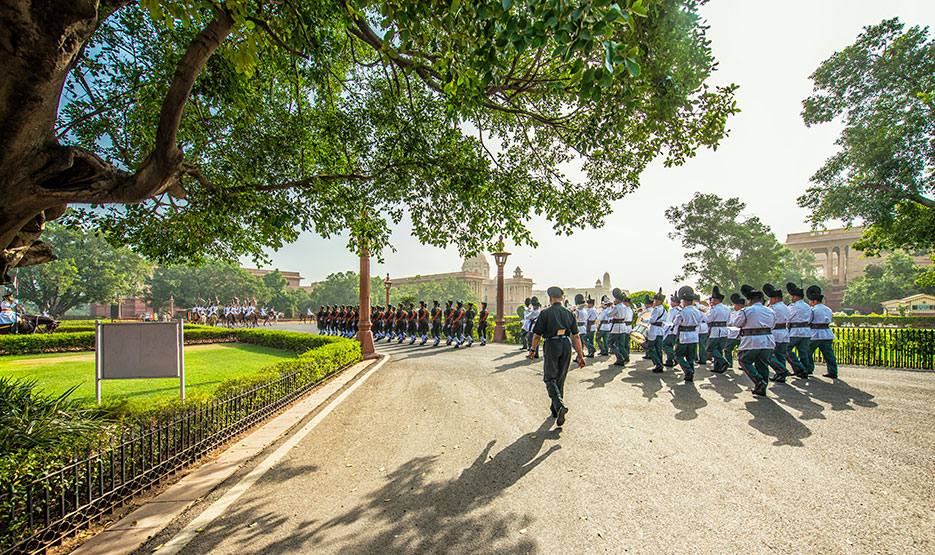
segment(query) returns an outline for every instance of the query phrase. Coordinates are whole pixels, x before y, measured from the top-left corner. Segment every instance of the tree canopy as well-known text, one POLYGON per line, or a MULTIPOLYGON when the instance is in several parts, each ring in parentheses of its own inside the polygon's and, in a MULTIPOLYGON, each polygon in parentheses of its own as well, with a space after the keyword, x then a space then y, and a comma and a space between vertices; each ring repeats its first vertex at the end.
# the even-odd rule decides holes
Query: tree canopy
POLYGON ((668 208, 665 214, 670 223, 676 227, 669 237, 680 242, 687 252, 681 274, 675 280, 693 280, 702 291, 709 291, 716 285, 726 293, 740 290, 741 285, 748 284, 758 288, 768 281, 779 287, 789 282, 825 285, 826 281, 818 275, 811 263, 815 257, 810 253, 794 253, 780 244, 768 226, 757 217, 743 215, 747 205, 738 198, 723 199, 713 194, 696 193, 688 203, 668 208))
POLYGON ((199 267, 180 265, 165 267, 157 267, 146 283, 143 299, 157 311, 169 308, 171 299, 177 309, 186 309, 197 306, 204 306, 214 303, 215 299, 222 304, 229 304, 232 300, 251 301, 255 296, 258 302, 265 302, 269 300, 270 294, 262 279, 235 265, 217 261, 211 261, 199 267))
POLYGON ((918 293, 935 293, 935 284, 923 284, 919 278, 925 274, 925 269, 917 266, 911 256, 905 252, 897 251, 887 255, 882 264, 869 264, 864 268, 863 275, 850 281, 844 293, 844 305, 868 309, 882 314, 882 302, 903 298, 918 293))
POLYGON ((153 265, 128 249, 112 247, 101 235, 67 228, 53 222, 47 227, 45 239, 56 248, 58 259, 47 264, 23 268, 18 272, 19 298, 36 306, 39 311, 47 311, 52 317, 61 317, 69 310, 78 306, 93 303, 113 303, 118 297, 133 296, 139 293, 153 265))
MULTIPOLYGON (((413 302, 425 301, 430 307, 433 300, 438 300, 443 306, 448 300, 479 303, 481 300, 465 282, 450 276, 440 280, 405 284, 391 288, 390 300, 393 306, 407 299, 413 299, 413 302)), ((495 299, 488 301, 496 305, 495 299)), ((385 297, 379 304, 385 304, 385 297)))
POLYGON ((535 244, 523 222, 537 214, 549 218, 559 233, 601 224, 612 202, 635 188, 647 163, 660 158, 668 165, 682 163, 702 147, 716 147, 735 108, 732 86, 710 89, 706 83, 715 65, 695 0, 598 0, 584 4, 571 0, 340 1, 148 0, 57 1, 38 11, 30 0, 11 0, 0 19, 0 42, 15 47, 0 50, 0 168, 6 177, 0 187, 12 201, 0 206, 0 272, 52 259, 50 247, 40 239, 46 221, 59 218, 68 204, 80 209, 67 223, 104 230, 114 243, 127 245, 161 263, 231 260, 291 241, 308 229, 326 237, 348 229, 352 248, 364 246, 378 255, 389 242, 389 227, 409 212, 414 234, 426 245, 457 245, 463 254, 488 248, 500 233, 517 243, 535 244), (576 157, 582 161, 584 181, 570 180, 560 169, 576 157))
POLYGON ((899 248, 934 250, 935 246, 935 117, 935 42, 928 37, 928 27, 905 29, 898 19, 891 19, 865 28, 854 43, 824 61, 812 75, 815 93, 804 101, 803 119, 808 126, 840 120, 844 127, 836 143, 841 148, 812 177, 813 184, 799 200, 800 205, 811 209, 811 223, 817 226, 829 220, 860 221, 869 226, 862 240, 855 246, 871 254, 899 248))

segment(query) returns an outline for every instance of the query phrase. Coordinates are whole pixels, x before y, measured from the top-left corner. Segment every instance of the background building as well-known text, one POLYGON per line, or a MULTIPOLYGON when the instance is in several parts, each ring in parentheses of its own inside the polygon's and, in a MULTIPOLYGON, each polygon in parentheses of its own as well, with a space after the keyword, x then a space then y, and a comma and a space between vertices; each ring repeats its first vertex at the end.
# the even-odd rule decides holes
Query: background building
POLYGON ((888 301, 882 303, 886 314, 901 315, 900 308, 901 306, 906 316, 935 316, 935 295, 919 293, 900 299, 896 299, 888 301))
MULTIPOLYGON (((496 274, 491 278, 491 265, 486 256, 478 255, 464 260, 460 272, 454 272, 404 277, 390 277, 394 287, 401 285, 437 281, 452 278, 462 281, 467 284, 480 300, 488 302, 488 309, 492 312, 496 310, 497 285, 496 274)), ((507 273, 504 280, 504 310, 506 315, 515 313, 517 307, 522 306, 525 298, 532 296, 533 280, 523 276, 521 268, 517 266, 513 272, 512 277, 507 273)))
MULTIPOLYGON (((285 290, 295 290, 301 288, 300 282, 304 279, 298 272, 280 270, 281 275, 286 279, 286 283, 285 290)), ((274 271, 275 270, 270 270, 247 268, 243 268, 250 274, 261 279, 266 275, 274 271)))
MULTIPOLYGON (((605 296, 612 299, 612 289, 610 274, 606 271, 601 279, 596 279, 594 287, 565 287, 560 284, 557 284, 564 289, 565 298, 569 301, 569 304, 573 303, 576 295, 579 294, 583 295, 586 299, 590 296, 599 305, 602 297, 605 296)), ((533 290, 533 295, 538 297, 544 306, 548 303, 548 298, 547 289, 533 290)), ((548 288, 555 284, 548 284, 548 288)))
MULTIPOLYGON (((862 251, 853 248, 853 244, 862 236, 865 227, 858 226, 847 229, 843 228, 788 234, 784 246, 794 251, 810 250, 816 255, 814 265, 831 284, 831 291, 825 291, 825 303, 833 310, 839 310, 842 306, 843 295, 848 283, 852 280, 863 275, 865 267, 869 264, 882 264, 886 253, 881 256, 864 256, 862 251)), ((916 264, 918 266, 930 266, 932 262, 928 254, 913 257, 916 264)))

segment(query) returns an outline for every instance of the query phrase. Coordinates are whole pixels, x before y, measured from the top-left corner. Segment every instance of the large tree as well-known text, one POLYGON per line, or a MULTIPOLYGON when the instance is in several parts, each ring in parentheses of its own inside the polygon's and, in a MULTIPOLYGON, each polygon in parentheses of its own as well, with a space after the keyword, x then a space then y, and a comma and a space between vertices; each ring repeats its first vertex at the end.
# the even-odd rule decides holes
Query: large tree
POLYGON ((839 120, 844 126, 836 144, 841 147, 812 178, 813 185, 799 200, 799 204, 812 210, 811 223, 817 226, 829 220, 860 221, 869 226, 858 247, 870 253, 901 248, 934 250, 935 246, 935 101, 935 42, 928 37, 928 28, 913 27, 907 30, 897 18, 866 28, 853 44, 824 61, 812 75, 815 93, 804 101, 803 119, 808 126, 839 120))
POLYGON ((716 146, 735 107, 732 86, 710 90, 705 83, 715 66, 695 0, 594 0, 458 0, 451 2, 345 0, 262 2, 258 0, 2 0, 0 11, 0 190, 6 200, 0 207, 0 276, 11 268, 48 261, 53 254, 39 238, 46 221, 59 218, 68 204, 86 207, 71 223, 93 225, 159 262, 202 261, 211 257, 227 259, 293 240, 301 230, 314 230, 325 236, 348 229, 353 249, 363 244, 376 254, 389 242, 388 226, 411 211, 414 235, 427 244, 457 246, 466 253, 488 247, 499 233, 517 242, 535 243, 523 223, 532 215, 545 214, 560 232, 601 224, 611 202, 638 186, 640 172, 654 159, 678 165, 702 146, 716 146), (587 179, 573 183, 559 168, 575 157, 581 157, 587 179))
POLYGON ((19 294, 21 299, 33 304, 41 311, 47 311, 54 317, 61 317, 69 310, 75 307, 92 303, 112 303, 119 297, 137 295, 152 268, 152 265, 127 248, 115 248, 97 233, 72 229, 53 223, 46 229, 46 239, 58 252, 58 259, 52 263, 23 268, 18 272, 19 294))
POLYGON ((407 298, 415 299, 416 303, 424 300, 430 305, 433 300, 437 300, 443 305, 447 300, 479 303, 481 299, 471 289, 465 282, 450 276, 436 281, 425 281, 414 283, 404 284, 391 289, 391 304, 396 304, 407 298))
POLYGON ((738 198, 723 199, 715 194, 695 193, 692 199, 684 204, 667 208, 665 215, 676 230, 668 236, 679 241, 687 252, 681 274, 675 280, 691 280, 703 291, 709 291, 716 285, 724 292, 738 291, 743 283, 759 287, 769 281, 782 288, 786 282, 826 285, 826 281, 820 278, 812 264, 814 255, 794 253, 780 244, 768 226, 757 217, 745 215, 746 204, 738 198))
POLYGON ((848 306, 870 309, 876 312, 882 312, 882 303, 889 300, 898 299, 917 293, 935 293, 935 284, 926 285, 919 282, 920 277, 925 273, 924 269, 915 265, 913 257, 900 250, 887 255, 882 264, 869 264, 864 268, 863 275, 849 282, 844 293, 844 304, 848 306))

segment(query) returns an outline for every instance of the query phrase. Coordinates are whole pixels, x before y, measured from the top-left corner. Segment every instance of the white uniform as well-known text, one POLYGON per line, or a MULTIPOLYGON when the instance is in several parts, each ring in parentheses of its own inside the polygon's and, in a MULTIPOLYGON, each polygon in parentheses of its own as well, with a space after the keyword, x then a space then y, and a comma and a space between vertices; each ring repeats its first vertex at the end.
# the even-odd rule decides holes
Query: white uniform
POLYGON ((705 316, 705 321, 709 327, 709 339, 716 339, 729 336, 729 330, 726 324, 730 320, 731 314, 731 310, 721 302, 719 304, 712 306, 705 316), (723 325, 711 325, 715 323, 723 323, 723 325))
POLYGON ((728 339, 738 339, 740 336, 740 326, 736 324, 738 315, 743 311, 731 310, 730 317, 728 321, 728 339))
POLYGON ((703 319, 704 314, 691 305, 681 308, 673 318, 673 329, 677 328, 679 333, 678 340, 680 344, 697 344, 699 341, 699 333, 698 328, 703 319), (686 327, 691 329, 685 330, 686 327))
POLYGON ((622 320, 618 322, 612 322, 611 334, 614 335, 618 334, 631 333, 631 323, 633 319, 633 310, 622 302, 613 306, 610 316, 612 320, 622 320))
POLYGON ((677 315, 682 308, 678 306, 672 306, 667 312, 664 321, 664 337, 667 337, 676 333, 674 327, 674 320, 677 315))
POLYGON ((524 310, 522 330, 527 332, 531 331, 531 327, 530 320, 532 311, 531 307, 527 306, 524 310))
POLYGON ((772 333, 774 339, 776 343, 789 343, 789 331, 787 327, 791 313, 789 307, 781 302, 768 306, 773 312, 775 317, 775 321, 772 333))
POLYGON ((15 312, 16 304, 15 302, 10 302, 4 299, 0 303, 0 324, 6 325, 16 323, 16 316, 15 312))
POLYGON ((594 307, 590 307, 587 311, 587 320, 590 324, 589 328, 592 331, 596 331, 597 325, 596 327, 596 322, 598 318, 598 310, 594 307))
MULTIPOLYGON (((744 330, 770 330, 774 327, 775 319, 774 313, 760 302, 756 302, 735 314, 732 324, 744 330)), ((741 337, 740 351, 759 349, 775 349, 775 342, 772 333, 760 335, 745 335, 742 332, 741 337)))
POLYGON ((583 306, 576 309, 574 312, 577 322, 579 334, 582 336, 586 333, 588 314, 587 307, 583 306))
POLYGON ((829 327, 833 319, 833 314, 830 308, 820 303, 812 307, 812 312, 811 325, 822 325, 820 329, 811 328, 811 338, 813 341, 818 340, 835 340, 834 332, 829 327))
POLYGON ((800 337, 810 338, 812 335, 812 331, 809 326, 812 320, 812 309, 805 301, 800 299, 794 303, 789 307, 790 312, 790 316, 788 321, 789 325, 789 335, 791 338, 800 337))
POLYGON ((650 316, 650 324, 647 333, 647 340, 652 341, 664 334, 663 323, 666 313, 664 306, 660 305, 652 308, 650 316))
POLYGON ((613 306, 609 307, 602 308, 602 309, 598 317, 598 331, 610 331, 612 327, 612 323, 610 319, 611 312, 613 311, 613 306))

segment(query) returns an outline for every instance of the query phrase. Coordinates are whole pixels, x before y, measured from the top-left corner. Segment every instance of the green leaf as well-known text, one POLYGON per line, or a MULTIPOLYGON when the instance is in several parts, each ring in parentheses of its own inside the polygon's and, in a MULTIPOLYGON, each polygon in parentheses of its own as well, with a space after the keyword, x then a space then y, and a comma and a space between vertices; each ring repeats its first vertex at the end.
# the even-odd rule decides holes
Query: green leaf
POLYGON ((502 0, 502 6, 505 11, 509 11, 513 5, 513 0, 502 0))
POLYGON ((630 6, 630 11, 636 15, 642 17, 647 17, 648 13, 646 9, 643 5, 642 0, 637 0, 630 6))
POLYGON ((624 62, 629 73, 634 77, 639 77, 641 72, 641 68, 639 63, 635 60, 631 58, 626 58, 625 62, 624 62))

